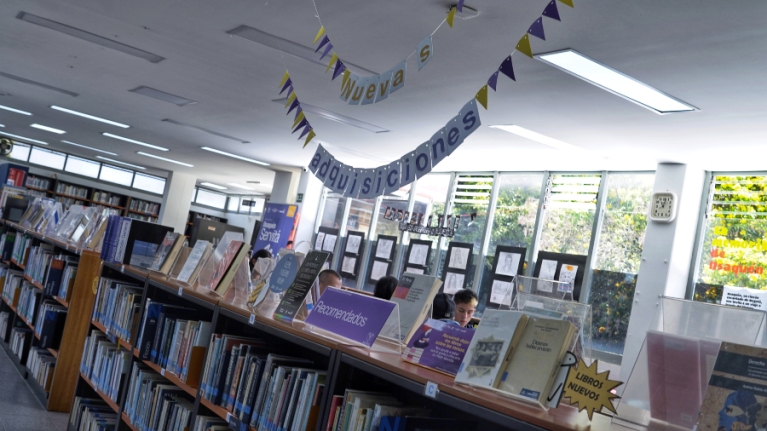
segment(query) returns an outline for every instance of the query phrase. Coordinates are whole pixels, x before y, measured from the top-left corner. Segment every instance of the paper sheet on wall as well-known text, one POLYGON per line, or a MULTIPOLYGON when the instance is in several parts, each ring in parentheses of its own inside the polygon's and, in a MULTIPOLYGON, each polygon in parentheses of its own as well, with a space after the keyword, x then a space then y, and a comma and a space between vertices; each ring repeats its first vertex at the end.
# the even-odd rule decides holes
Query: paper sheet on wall
MULTIPOLYGON (((558 262, 551 260, 542 260, 541 267, 538 278, 546 280, 553 280, 555 276, 556 267, 558 262)), ((551 293, 553 290, 553 283, 543 281, 539 281, 537 285, 538 290, 551 293)))
POLYGON ((724 286, 721 304, 726 305, 767 311, 767 291, 738 287, 728 286, 724 286))

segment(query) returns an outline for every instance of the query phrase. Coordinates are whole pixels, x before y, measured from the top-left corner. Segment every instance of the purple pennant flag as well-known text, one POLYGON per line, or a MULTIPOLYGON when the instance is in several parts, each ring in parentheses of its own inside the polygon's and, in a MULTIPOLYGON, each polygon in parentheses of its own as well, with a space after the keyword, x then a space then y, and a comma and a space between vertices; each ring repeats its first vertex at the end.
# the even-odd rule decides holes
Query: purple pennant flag
POLYGON ((289 98, 292 93, 293 93, 294 89, 292 85, 288 88, 288 92, 286 94, 286 98, 289 98))
POLYGON ((282 88, 279 94, 282 94, 287 88, 292 86, 292 80, 290 77, 285 83, 282 88))
POLYGON ((345 64, 339 59, 338 59, 336 64, 332 78, 332 80, 335 80, 338 76, 342 74, 346 68, 345 64))
POLYGON ((459 12, 462 12, 462 9, 464 4, 464 0, 459 0, 456 6, 456 10, 459 12))
POLYGON ((495 91, 496 91, 497 79, 498 79, 499 71, 496 71, 496 72, 492 74, 490 78, 488 79, 487 84, 495 91))
POLYGON ((286 115, 288 114, 294 109, 300 106, 298 99, 295 99, 292 103, 286 115))
POLYGON ((502 63, 500 67, 499 66, 499 71, 504 74, 508 77, 513 80, 517 80, 515 78, 512 62, 512 58, 510 54, 502 63))
POLYGON ((329 38, 326 34, 318 46, 315 51, 315 53, 319 51, 321 49, 328 43, 330 42, 329 39, 329 38))
POLYGON ((296 113, 294 117, 294 122, 295 120, 298 116, 301 111, 302 113, 302 107, 301 109, 300 105, 299 103, 298 110, 297 108, 296 113))
POLYGON ((295 128, 292 132, 292 134, 299 130, 301 128, 307 125, 308 123, 308 122, 305 117, 304 119, 301 120, 301 121, 295 128))
POLYGON ((332 43, 328 43, 326 47, 324 52, 320 58, 321 61, 325 56, 326 56, 329 54, 333 47, 332 43))
POLYGON ((556 0, 551 0, 551 2, 547 5, 542 14, 542 15, 558 21, 561 21, 557 6, 556 5, 556 0))
POLYGON ((528 29, 528 33, 537 37, 545 41, 545 37, 544 30, 542 22, 542 18, 539 17, 528 29))
POLYGON ((311 131, 312 129, 311 125, 307 123, 307 124, 298 139, 298 140, 302 139, 305 135, 309 133, 310 129, 311 131))

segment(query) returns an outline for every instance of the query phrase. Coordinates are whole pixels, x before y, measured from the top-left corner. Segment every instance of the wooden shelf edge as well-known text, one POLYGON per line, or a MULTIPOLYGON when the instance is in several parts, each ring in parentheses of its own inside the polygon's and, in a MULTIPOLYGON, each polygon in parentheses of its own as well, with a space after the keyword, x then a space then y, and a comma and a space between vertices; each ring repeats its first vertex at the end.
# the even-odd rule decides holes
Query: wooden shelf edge
POLYGON ((188 385, 172 372, 165 370, 163 372, 163 368, 156 364, 150 361, 146 360, 142 360, 144 364, 145 364, 151 368, 156 372, 186 392, 193 397, 197 397, 197 388, 194 388, 188 385))
POLYGON ((143 211, 128 209, 129 212, 131 212, 148 216, 153 217, 159 217, 159 214, 155 214, 143 211))
POLYGON ((56 350, 52 348, 47 348, 48 351, 57 359, 58 359, 58 350, 56 350))
POLYGON ((122 414, 122 419, 126 424, 132 431, 141 431, 133 425, 130 421, 130 419, 126 413, 124 411, 122 414))
POLYGON ((226 421, 227 417, 228 411, 222 407, 215 405, 204 397, 200 397, 200 404, 207 408, 222 419, 226 421))
POLYGON ((81 371, 80 376, 113 410, 117 413, 119 409, 118 405, 105 394, 98 389, 81 371))
POLYGON ((65 307, 68 308, 69 308, 69 303, 64 299, 54 295, 53 298, 55 300, 65 307))
POLYGON ((24 277, 25 280, 29 282, 35 287, 39 289, 44 292, 45 288, 41 284, 30 277, 29 275, 25 274, 24 277))
MULTIPOLYGON (((133 351, 131 344, 124 340, 120 337, 114 334, 117 340, 119 345, 125 349, 130 352, 133 351)), ((91 320, 91 324, 101 331, 106 334, 110 334, 110 333, 103 324, 95 320, 91 320)))

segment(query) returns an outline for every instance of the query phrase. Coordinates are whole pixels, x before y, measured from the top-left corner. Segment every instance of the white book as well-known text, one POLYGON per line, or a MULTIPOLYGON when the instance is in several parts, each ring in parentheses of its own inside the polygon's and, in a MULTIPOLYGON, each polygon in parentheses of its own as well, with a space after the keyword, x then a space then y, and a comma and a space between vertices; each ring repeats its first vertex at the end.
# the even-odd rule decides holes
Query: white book
POLYGON ((442 281, 433 276, 421 275, 408 273, 402 276, 390 300, 398 304, 399 309, 400 327, 400 342, 407 344, 415 331, 427 317, 434 298, 440 288, 442 281))
POLYGON ((189 255, 177 278, 180 282, 188 282, 197 267, 201 264, 201 260, 210 246, 210 242, 203 240, 198 240, 189 255))

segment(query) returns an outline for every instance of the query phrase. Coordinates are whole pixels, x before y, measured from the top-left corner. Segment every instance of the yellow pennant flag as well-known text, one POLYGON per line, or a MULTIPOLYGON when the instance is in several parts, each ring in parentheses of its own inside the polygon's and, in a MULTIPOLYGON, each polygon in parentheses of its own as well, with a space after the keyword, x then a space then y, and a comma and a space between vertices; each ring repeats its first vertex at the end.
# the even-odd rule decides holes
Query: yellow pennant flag
POLYGON ((288 97, 285 105, 286 109, 296 98, 296 93, 294 90, 289 97, 288 97))
POLYGON ((279 85, 278 84, 278 88, 282 88, 283 86, 287 81, 290 77, 290 76, 287 70, 286 70, 279 85))
POLYGON ((330 70, 333 65, 338 59, 338 57, 336 53, 334 52, 330 60, 325 72, 326 73, 330 70))
POLYGON ((525 36, 519 40, 519 41, 516 47, 516 50, 521 52, 531 58, 533 58, 533 56, 528 35, 529 34, 525 34, 525 36))
POLYGON ((454 19, 456 12, 456 8, 454 7, 452 7, 449 12, 446 19, 448 21, 447 22, 452 29, 453 26, 454 19))
POLYGON ((351 73, 348 69, 345 69, 343 73, 342 82, 342 87, 344 87, 346 83, 346 82, 349 78, 351 73))
POLYGON ((479 90, 475 96, 475 98, 487 111, 488 95, 488 85, 486 84, 479 90))
POLYGON ((311 130, 310 130, 307 136, 304 144, 302 148, 305 148, 308 144, 316 135, 313 129, 311 130))
POLYGON ((317 43, 317 42, 325 33, 324 25, 323 27, 322 25, 315 37, 313 43, 317 43))
POLYGON ((294 122, 291 128, 295 128, 299 122, 305 118, 304 112, 302 110, 296 117, 294 122))
POLYGON ((562 3, 572 8, 574 8, 573 0, 558 0, 562 3))

